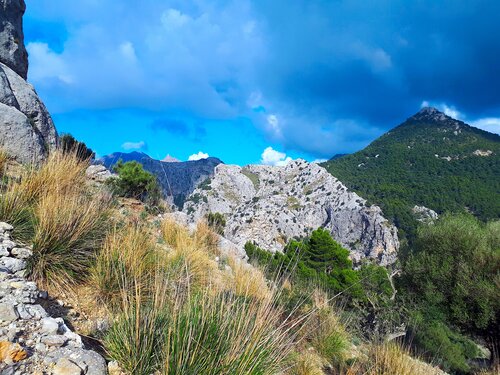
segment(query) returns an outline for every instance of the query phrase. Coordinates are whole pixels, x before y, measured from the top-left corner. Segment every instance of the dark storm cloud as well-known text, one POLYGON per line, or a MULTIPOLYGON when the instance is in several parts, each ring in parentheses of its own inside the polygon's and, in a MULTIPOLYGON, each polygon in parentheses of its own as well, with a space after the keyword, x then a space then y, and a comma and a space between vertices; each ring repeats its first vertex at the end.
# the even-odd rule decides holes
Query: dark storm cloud
MULTIPOLYGON (((269 140, 281 144, 283 149, 307 152, 318 157, 328 157, 335 153, 355 150, 417 111, 423 101, 459 110, 463 119, 478 124, 498 124, 492 130, 500 128, 500 21, 500 2, 479 0, 363 1, 359 0, 299 1, 217 1, 203 2, 108 0, 104 2, 70 2, 59 0, 41 0, 27 5, 35 8, 31 20, 49 26, 63 19, 67 36, 63 44, 47 31, 34 38, 28 48, 31 54, 31 78, 56 111, 132 108, 168 113, 180 111, 190 123, 200 122, 190 131, 201 135, 217 121, 234 121, 236 127, 242 118, 250 118, 257 132, 264 132, 269 140)), ((152 125, 180 135, 189 131, 186 123, 166 122, 152 125)))

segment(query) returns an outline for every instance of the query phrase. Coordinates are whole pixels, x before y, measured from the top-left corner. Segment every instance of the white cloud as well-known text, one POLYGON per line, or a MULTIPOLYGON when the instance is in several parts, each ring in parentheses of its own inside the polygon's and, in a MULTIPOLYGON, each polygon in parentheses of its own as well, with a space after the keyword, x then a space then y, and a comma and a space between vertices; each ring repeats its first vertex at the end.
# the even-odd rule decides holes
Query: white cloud
POLYGON ((131 42, 128 41, 123 43, 120 46, 120 51, 125 58, 130 61, 133 62, 137 61, 137 57, 135 52, 135 48, 131 42))
POLYGON ((198 153, 190 155, 188 158, 189 161, 194 161, 208 158, 210 154, 199 151, 198 153))
POLYGON ((147 149, 147 143, 143 141, 138 141, 140 142, 127 142, 123 143, 121 147, 125 150, 143 150, 147 149))
POLYGON ((29 77, 30 81, 41 81, 50 78, 54 78, 66 84, 70 84, 74 81, 67 71, 68 71, 64 58, 50 49, 47 43, 37 42, 32 42, 27 45, 27 49, 29 53, 30 61, 29 77), (36 61, 36 64, 31 64, 31 60, 36 61))
POLYGON ((163 26, 168 29, 173 29, 181 27, 190 21, 192 19, 188 15, 181 13, 178 9, 171 8, 162 13, 161 20, 163 26))
POLYGON ((313 163, 319 164, 327 161, 328 161, 328 159, 316 159, 311 162, 313 163))
POLYGON ((488 118, 484 118, 473 121, 469 124, 471 125, 484 130, 494 133, 500 134, 500 118, 497 118, 492 117, 488 118))
POLYGON ((267 147, 263 152, 261 156, 261 163, 265 165, 280 166, 284 166, 288 164, 292 159, 291 157, 287 157, 287 155, 286 154, 275 150, 271 147, 267 147))

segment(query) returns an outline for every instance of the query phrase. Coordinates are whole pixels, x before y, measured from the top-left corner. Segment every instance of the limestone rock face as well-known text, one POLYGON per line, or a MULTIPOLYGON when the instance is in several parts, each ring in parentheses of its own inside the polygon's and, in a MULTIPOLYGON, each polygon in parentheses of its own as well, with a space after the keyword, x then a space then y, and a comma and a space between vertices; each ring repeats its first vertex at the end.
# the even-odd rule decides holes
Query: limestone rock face
POLYGON ((57 144, 57 133, 52 119, 46 107, 39 97, 32 85, 28 83, 21 77, 8 67, 0 65, 3 69, 10 84, 11 89, 21 111, 31 120, 33 124, 38 130, 49 149, 54 149, 57 144))
POLYGON ((36 164, 40 162, 45 158, 47 151, 41 135, 26 116, 16 108, 0 103, 0 148, 16 158, 19 162, 27 164, 36 164))
POLYGON ((201 220, 208 212, 219 212, 225 215, 227 221, 224 236, 240 248, 248 241, 255 241, 260 247, 272 251, 282 251, 287 241, 291 238, 305 237, 320 226, 329 230, 334 238, 351 251, 351 258, 356 264, 366 257, 384 265, 389 265, 395 261, 399 245, 396 228, 383 217, 381 209, 377 206, 368 206, 366 200, 349 190, 337 179, 331 175, 321 166, 297 159, 284 167, 254 165, 243 167, 221 164, 216 167, 214 177, 208 182, 202 184, 188 197, 183 210, 194 221, 201 220))
POLYGON ((22 20, 26 7, 24 0, 0 0, 0 61, 12 69, 23 78, 26 79, 28 70, 28 55, 24 45, 24 37, 22 20))
POLYGON ((0 146, 21 163, 38 163, 44 159, 49 151, 57 146, 58 135, 51 117, 32 85, 26 82, 28 63, 27 53, 24 44, 24 39, 22 25, 22 17, 26 8, 24 0, 0 0, 0 105, 0 146))

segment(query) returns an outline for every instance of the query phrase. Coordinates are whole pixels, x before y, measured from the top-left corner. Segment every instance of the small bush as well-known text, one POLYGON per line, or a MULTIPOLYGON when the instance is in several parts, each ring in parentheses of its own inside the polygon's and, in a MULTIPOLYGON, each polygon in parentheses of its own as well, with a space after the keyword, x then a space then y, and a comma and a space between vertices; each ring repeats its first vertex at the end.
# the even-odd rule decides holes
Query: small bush
POLYGON ((206 218, 209 226, 214 232, 220 235, 223 235, 226 224, 226 220, 224 216, 220 213, 216 212, 214 213, 209 213, 206 218))
POLYGON ((118 174, 118 178, 110 179, 108 183, 111 187, 114 193, 119 196, 128 197, 138 199, 152 206, 158 205, 161 198, 161 191, 155 176, 149 172, 144 170, 143 165, 135 161, 131 161, 124 163, 120 160, 114 167, 113 170, 118 174))

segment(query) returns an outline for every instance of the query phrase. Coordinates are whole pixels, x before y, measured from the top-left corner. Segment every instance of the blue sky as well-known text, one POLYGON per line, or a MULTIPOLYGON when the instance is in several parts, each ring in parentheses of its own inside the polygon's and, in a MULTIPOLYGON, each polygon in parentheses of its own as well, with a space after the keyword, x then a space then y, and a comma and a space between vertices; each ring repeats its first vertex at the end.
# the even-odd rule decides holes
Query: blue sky
POLYGON ((85 142, 99 154, 138 149, 160 159, 169 154, 184 161, 194 154, 217 156, 227 163, 243 164, 260 162, 279 164, 300 156, 311 161, 358 150, 426 105, 432 105, 459 119, 492 132, 500 133, 500 2, 473 0, 368 1, 364 0, 231 1, 109 0, 26 0, 27 10, 24 20, 26 44, 30 55, 29 77, 51 112, 59 132, 69 132, 85 142))

